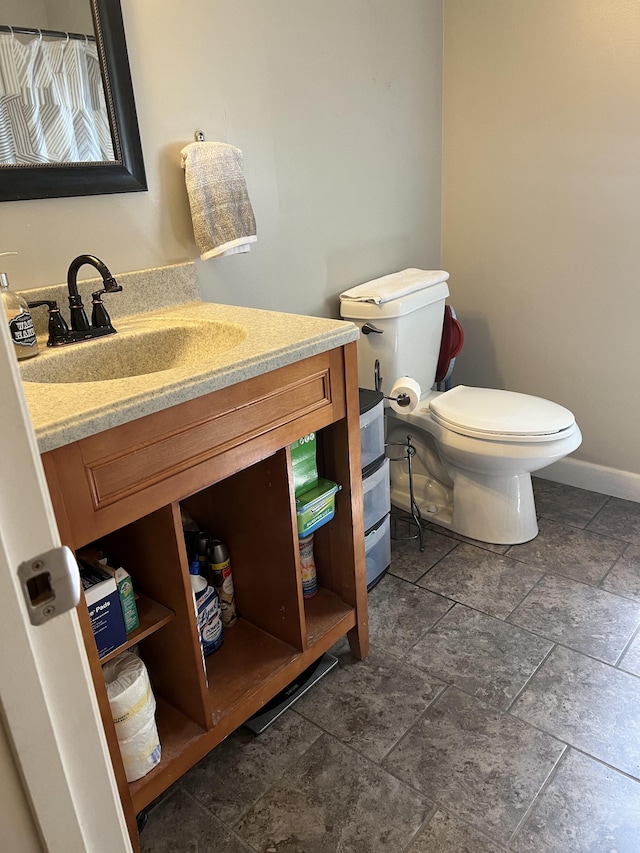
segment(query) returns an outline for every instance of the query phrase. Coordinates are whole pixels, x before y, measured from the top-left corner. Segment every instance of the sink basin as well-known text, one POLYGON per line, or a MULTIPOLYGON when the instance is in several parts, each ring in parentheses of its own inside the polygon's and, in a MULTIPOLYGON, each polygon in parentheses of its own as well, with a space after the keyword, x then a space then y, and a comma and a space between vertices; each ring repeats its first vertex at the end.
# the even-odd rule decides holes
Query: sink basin
POLYGON ((239 324, 209 320, 201 322, 182 322, 175 324, 144 322, 138 320, 129 327, 122 323, 117 334, 57 348, 42 348, 38 357, 20 363, 23 381, 38 383, 74 383, 107 381, 151 374, 199 365, 203 368, 218 356, 234 348, 246 338, 246 329, 239 324))

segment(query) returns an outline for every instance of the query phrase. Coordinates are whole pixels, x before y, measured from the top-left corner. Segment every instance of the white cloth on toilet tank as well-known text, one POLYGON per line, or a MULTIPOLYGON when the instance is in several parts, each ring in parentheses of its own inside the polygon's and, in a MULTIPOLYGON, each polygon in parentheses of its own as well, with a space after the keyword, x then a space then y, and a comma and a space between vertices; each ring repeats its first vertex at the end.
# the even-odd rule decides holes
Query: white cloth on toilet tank
POLYGON ((414 292, 445 281, 449 280, 449 273, 442 270, 434 270, 428 271, 411 268, 403 271, 387 275, 364 283, 354 287, 340 294, 340 299, 346 301, 350 300, 354 301, 380 304, 409 295, 414 292))

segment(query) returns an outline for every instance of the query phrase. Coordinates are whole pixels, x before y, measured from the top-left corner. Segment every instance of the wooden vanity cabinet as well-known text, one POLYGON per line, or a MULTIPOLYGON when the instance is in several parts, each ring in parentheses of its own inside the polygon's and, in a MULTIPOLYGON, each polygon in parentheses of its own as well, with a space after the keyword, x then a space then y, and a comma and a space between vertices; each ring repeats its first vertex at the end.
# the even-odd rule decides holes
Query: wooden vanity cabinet
POLYGON ((95 545, 114 555, 131 574, 138 597, 141 626, 115 654, 135 643, 148 669, 157 704, 157 721, 162 750, 162 762, 141 780, 127 784, 107 700, 101 665, 84 601, 78 610, 113 763, 133 843, 137 849, 136 814, 298 675, 340 638, 347 634, 353 655, 362 659, 368 652, 368 638, 357 375, 355 343, 348 344, 42 454, 62 541, 76 550, 95 545), (206 530, 225 541, 230 551, 239 620, 225 634, 223 647, 203 660, 197 632, 180 512, 181 506, 206 530), (314 545, 319 582, 319 594, 305 601, 302 592, 290 443, 311 432, 316 432, 320 474, 339 483, 334 519, 316 531, 314 545))

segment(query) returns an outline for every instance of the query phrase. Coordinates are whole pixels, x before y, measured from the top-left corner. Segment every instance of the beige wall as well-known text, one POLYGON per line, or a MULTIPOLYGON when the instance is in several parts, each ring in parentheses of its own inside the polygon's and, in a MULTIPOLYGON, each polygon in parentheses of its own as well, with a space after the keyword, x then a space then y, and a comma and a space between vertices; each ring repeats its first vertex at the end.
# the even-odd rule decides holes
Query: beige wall
POLYGON ((69 263, 78 253, 95 252, 117 273, 197 257, 178 152, 200 128, 209 140, 226 141, 244 150, 246 178, 258 225, 258 242, 249 254, 198 263, 203 295, 208 300, 316 314, 337 314, 337 294, 346 287, 408 265, 439 266, 440 242, 442 0, 327 0, 321 3, 310 0, 194 0, 160 4, 155 0, 122 0, 149 185, 149 193, 0 203, 0 251, 18 250, 19 257, 2 259, 15 289, 64 281, 69 263))
POLYGON ((459 382, 490 385, 541 395, 565 404, 575 412, 585 439, 575 457, 599 465, 639 474, 638 429, 640 418, 639 368, 640 268, 640 4, 626 0, 540 0, 534 2, 446 0, 444 17, 443 266, 451 272, 452 299, 465 326, 467 341, 455 375, 459 382))

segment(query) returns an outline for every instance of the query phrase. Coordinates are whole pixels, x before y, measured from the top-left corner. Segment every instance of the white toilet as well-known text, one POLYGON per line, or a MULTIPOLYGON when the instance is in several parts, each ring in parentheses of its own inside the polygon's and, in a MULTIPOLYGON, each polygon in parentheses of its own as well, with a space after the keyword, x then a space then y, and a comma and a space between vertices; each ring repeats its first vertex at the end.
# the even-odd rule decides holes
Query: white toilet
MULTIPOLYGON (((422 392, 418 400, 403 408, 406 396, 387 409, 387 456, 404 458, 408 435, 416 450, 412 458, 413 492, 423 518, 475 540, 499 544, 518 544, 535 538, 538 529, 530 474, 566 456, 579 446, 583 437, 573 415, 568 409, 541 398, 509 391, 458 386, 443 392, 433 390, 440 353, 446 299, 449 294, 447 272, 408 270, 368 282, 341 294, 341 317, 354 321, 362 329, 358 345, 359 387, 380 390, 388 397, 393 395, 394 385, 410 385, 417 382, 422 392)), ((391 500, 394 505, 411 512, 408 461, 391 462, 391 500)))

